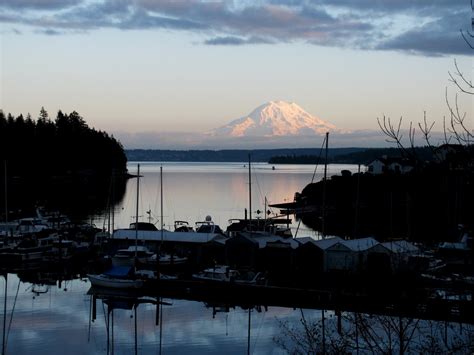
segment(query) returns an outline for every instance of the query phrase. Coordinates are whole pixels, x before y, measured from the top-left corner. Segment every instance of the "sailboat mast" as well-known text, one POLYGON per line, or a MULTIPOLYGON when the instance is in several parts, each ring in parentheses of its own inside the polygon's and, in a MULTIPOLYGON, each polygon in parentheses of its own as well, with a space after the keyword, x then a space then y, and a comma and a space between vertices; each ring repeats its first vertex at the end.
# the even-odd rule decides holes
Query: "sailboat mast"
POLYGON ((3 315, 4 313, 3 320, 3 329, 2 348, 2 355, 4 355, 6 350, 6 311, 7 305, 8 277, 8 272, 5 272, 4 276, 5 278, 5 283, 4 300, 4 304, 3 315))
POLYGON ((326 235, 326 230, 325 232, 326 226, 326 186, 327 174, 328 152, 328 142, 329 132, 326 133, 325 144, 325 163, 324 167, 323 188, 322 209, 322 235, 324 239, 326 235))
POLYGON ((136 203, 136 207, 135 226, 135 258, 137 258, 138 237, 138 223, 139 203, 139 190, 140 170, 140 164, 138 164, 137 167, 137 188, 136 203))
POLYGON ((249 167, 248 171, 249 179, 249 229, 250 235, 252 232, 252 202, 251 183, 251 156, 250 154, 248 155, 249 161, 249 167))
POLYGON ((114 204, 115 198, 115 180, 116 176, 115 167, 112 171, 112 178, 111 205, 111 235, 113 235, 114 229, 115 217, 114 213, 115 208, 114 204))
POLYGON ((163 230, 164 226, 163 219, 163 168, 164 167, 160 166, 160 201, 161 207, 160 205, 161 214, 160 218, 161 228, 161 240, 160 249, 163 242, 163 230))
POLYGON ((4 176, 5 180, 4 185, 5 193, 4 195, 5 199, 4 203, 5 209, 5 221, 7 224, 8 220, 8 211, 7 200, 8 202, 7 195, 7 162, 8 161, 4 160, 4 176))

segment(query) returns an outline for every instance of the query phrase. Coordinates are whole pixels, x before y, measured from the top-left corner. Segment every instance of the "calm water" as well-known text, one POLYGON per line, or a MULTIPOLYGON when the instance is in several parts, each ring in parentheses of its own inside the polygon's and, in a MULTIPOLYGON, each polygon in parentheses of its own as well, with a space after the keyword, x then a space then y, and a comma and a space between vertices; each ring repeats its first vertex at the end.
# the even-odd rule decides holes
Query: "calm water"
MULTIPOLYGON (((8 278, 6 331, 7 341, 6 345, 7 353, 22 354, 107 354, 107 308, 101 300, 97 300, 97 319, 90 323, 91 298, 87 293, 90 286, 87 280, 75 280, 48 288, 21 282, 14 274, 9 274, 8 278), (45 293, 34 293, 35 289, 45 293)), ((248 311, 238 307, 230 308, 229 312, 217 312, 213 318, 213 310, 201 302, 164 299, 169 305, 162 306, 161 350, 162 354, 176 354, 219 353, 239 354, 246 353, 248 344, 248 311)), ((299 315, 290 309, 274 307, 258 312, 254 309, 251 313, 251 331, 250 344, 252 353, 273 354, 281 353, 275 345, 273 337, 279 334, 279 321, 297 322, 299 315)), ((140 304, 137 309, 137 342, 138 352, 144 354, 158 354, 160 350, 160 327, 155 325, 156 305, 140 304)), ((113 313, 113 345, 115 354, 134 354, 135 340, 135 315, 133 310, 115 309, 113 313)), ((110 330, 109 353, 112 352, 112 330, 110 330)), ((0 286, 4 289, 6 279, 2 278, 0 286)))
MULTIPOLYGON (((147 220, 149 216, 146 211, 151 211, 152 222, 160 226, 160 166, 163 170, 163 222, 166 228, 172 229, 175 220, 185 220, 192 224, 198 221, 203 221, 208 215, 225 230, 230 218, 244 218, 244 211, 249 205, 249 184, 248 163, 145 163, 141 162, 140 169, 141 178, 139 188, 139 220, 147 220)), ((265 197, 268 204, 294 201, 294 192, 300 192, 312 179, 315 171, 314 181, 319 181, 323 175, 323 166, 305 165, 271 165, 264 163, 254 163, 251 170, 252 216, 264 218, 263 213, 257 215, 256 210, 265 211, 265 197)), ((115 207, 115 228, 126 228, 136 217, 137 179, 129 179, 127 186, 127 190, 121 205, 115 207)), ((328 175, 339 174, 341 170, 357 171, 357 165, 328 165, 328 175)), ((137 172, 137 162, 130 162, 128 166, 129 172, 133 174, 137 172)), ((102 217, 94 221, 98 227, 108 226, 102 217)), ((308 235, 315 233, 303 228, 297 236, 308 235)), ((279 213, 279 209, 271 209, 272 215, 279 213)), ((292 228, 296 228, 297 222, 293 220, 292 228)))

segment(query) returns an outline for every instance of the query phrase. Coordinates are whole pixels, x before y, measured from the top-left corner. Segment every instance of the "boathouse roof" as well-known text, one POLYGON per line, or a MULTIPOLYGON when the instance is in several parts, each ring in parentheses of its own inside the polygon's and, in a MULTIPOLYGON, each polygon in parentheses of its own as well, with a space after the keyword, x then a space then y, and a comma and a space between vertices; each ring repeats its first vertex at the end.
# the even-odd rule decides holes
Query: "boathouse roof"
POLYGON ((336 236, 333 236, 329 237, 324 238, 326 239, 321 239, 317 240, 311 237, 305 237, 294 239, 296 240, 302 244, 310 243, 320 248, 320 249, 325 250, 330 247, 339 242, 341 242, 344 240, 341 238, 336 236))
POLYGON ((396 253, 414 253, 419 251, 419 248, 417 247, 413 244, 405 240, 399 240, 397 241, 391 241, 382 243, 383 246, 391 251, 391 252, 396 253))
POLYGON ((133 240, 136 236, 138 240, 148 241, 186 243, 205 243, 219 239, 226 239, 223 235, 215 233, 180 232, 172 232, 167 230, 163 230, 163 234, 160 230, 154 231, 138 231, 127 229, 118 229, 113 234, 113 239, 126 239, 133 240))
POLYGON ((274 246, 278 244, 282 246, 287 246, 293 248, 291 249, 296 249, 301 244, 293 238, 285 238, 278 236, 270 234, 264 233, 253 233, 251 234, 247 232, 242 232, 238 235, 249 240, 252 240, 258 243, 259 250, 260 249, 264 248, 270 245, 274 246))
POLYGON ((353 251, 364 251, 369 249, 378 244, 379 244, 379 242, 373 238, 369 237, 365 238, 364 238, 349 240, 345 240, 341 242, 341 243, 349 248, 353 251))

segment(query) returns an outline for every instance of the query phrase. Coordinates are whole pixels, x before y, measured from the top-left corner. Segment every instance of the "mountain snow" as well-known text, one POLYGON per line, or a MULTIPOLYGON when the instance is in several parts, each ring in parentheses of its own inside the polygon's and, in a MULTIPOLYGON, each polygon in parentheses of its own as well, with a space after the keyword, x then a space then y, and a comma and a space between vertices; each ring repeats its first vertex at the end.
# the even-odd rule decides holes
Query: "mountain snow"
POLYGON ((247 116, 234 120, 222 127, 213 130, 209 133, 214 136, 229 136, 233 137, 256 136, 273 137, 271 136, 320 135, 329 132, 339 131, 335 126, 317 117, 310 114, 294 103, 283 101, 271 101, 258 107, 247 116))

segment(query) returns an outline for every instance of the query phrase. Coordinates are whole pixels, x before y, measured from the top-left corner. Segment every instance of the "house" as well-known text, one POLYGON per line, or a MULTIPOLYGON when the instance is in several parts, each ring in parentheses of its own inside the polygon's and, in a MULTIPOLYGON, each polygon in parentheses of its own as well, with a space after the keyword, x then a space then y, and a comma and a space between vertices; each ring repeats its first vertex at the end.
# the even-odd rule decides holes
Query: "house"
POLYGON ((367 164, 367 172, 372 174, 377 175, 384 173, 386 169, 386 165, 383 159, 380 159, 378 158, 374 160, 367 164))
POLYGON ((382 158, 378 158, 374 160, 367 164, 367 168, 366 172, 371 174, 376 175, 387 173, 404 174, 408 173, 414 169, 414 165, 407 159, 396 157, 391 157, 383 156, 382 158))

